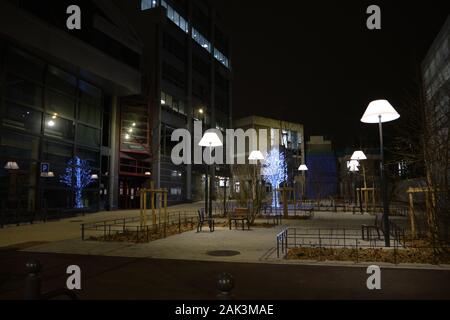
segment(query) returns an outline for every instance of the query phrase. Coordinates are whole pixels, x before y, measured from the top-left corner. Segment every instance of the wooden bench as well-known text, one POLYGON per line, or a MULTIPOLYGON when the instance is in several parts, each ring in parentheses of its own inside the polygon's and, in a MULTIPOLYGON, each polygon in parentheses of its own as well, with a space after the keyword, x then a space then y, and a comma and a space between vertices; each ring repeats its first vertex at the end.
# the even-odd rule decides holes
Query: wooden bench
POLYGON ((229 228, 231 231, 232 227, 232 223, 234 220, 236 230, 237 228, 238 222, 241 222, 242 226, 242 230, 245 230, 245 224, 247 224, 248 231, 250 228, 249 209, 247 208, 236 208, 233 212, 229 214, 229 228))
POLYGON ((304 205, 297 204, 296 209, 296 211, 304 212, 306 216, 306 217, 311 218, 315 217, 314 216, 314 206, 310 205, 304 205))
POLYGON ((201 232, 203 227, 203 223, 207 222, 210 230, 210 232, 214 232, 215 228, 215 222, 213 218, 207 217, 205 216, 205 212, 204 208, 202 208, 198 210, 198 217, 197 232, 201 232))
POLYGON ((381 233, 385 234, 384 233, 383 218, 383 216, 380 212, 375 215, 375 220, 373 225, 368 225, 364 224, 361 226, 362 230, 362 240, 366 240, 365 234, 366 236, 367 234, 367 240, 371 240, 372 239, 371 235, 374 230, 377 234, 377 239, 381 241, 381 233))

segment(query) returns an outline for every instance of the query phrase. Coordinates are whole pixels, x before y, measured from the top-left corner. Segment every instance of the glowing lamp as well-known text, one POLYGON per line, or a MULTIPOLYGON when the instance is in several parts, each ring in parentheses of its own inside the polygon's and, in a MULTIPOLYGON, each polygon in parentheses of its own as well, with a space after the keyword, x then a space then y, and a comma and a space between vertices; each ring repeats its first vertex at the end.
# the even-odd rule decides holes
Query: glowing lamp
POLYGON ((400 116, 390 103, 386 100, 377 100, 370 103, 361 119, 361 122, 366 123, 379 123, 379 122, 383 123, 392 121, 396 120, 400 118, 400 116))
POLYGON ((4 168, 8 170, 18 170, 19 168, 18 164, 16 163, 18 162, 7 162, 7 163, 4 168))
POLYGON ((218 136, 215 132, 206 132, 200 141, 198 145, 202 147, 219 147, 223 145, 223 144, 218 136))
MULTIPOLYGON (((367 160, 367 158, 363 151, 355 151, 351 157, 351 160, 356 160, 358 161, 363 160, 367 160)), ((359 166, 359 163, 358 164, 359 166)))
POLYGON ((257 151, 252 151, 250 154, 249 158, 247 158, 251 161, 264 160, 264 156, 263 155, 260 151, 256 150, 257 151))

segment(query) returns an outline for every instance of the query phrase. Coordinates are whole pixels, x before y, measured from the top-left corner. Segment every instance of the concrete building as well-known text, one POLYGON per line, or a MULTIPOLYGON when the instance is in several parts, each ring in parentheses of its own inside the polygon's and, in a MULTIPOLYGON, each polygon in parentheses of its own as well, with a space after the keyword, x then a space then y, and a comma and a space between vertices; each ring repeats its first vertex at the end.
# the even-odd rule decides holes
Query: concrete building
POLYGON ((322 136, 311 136, 306 144, 306 164, 308 168, 306 179, 306 193, 308 198, 313 199, 325 199, 331 196, 336 196, 337 194, 338 179, 337 160, 331 141, 327 140, 322 136))
MULTIPOLYGON (((267 132, 265 146, 269 152, 274 145, 280 145, 286 156, 288 180, 288 185, 295 188, 296 192, 296 198, 299 199, 301 174, 298 170, 299 166, 305 162, 304 126, 301 124, 257 116, 250 116, 234 120, 234 128, 246 130, 251 129, 255 129, 256 131, 259 148, 262 148, 261 143, 260 129, 267 132)), ((245 154, 245 159, 248 159, 249 153, 252 151, 247 142, 245 154)), ((239 179, 245 180, 244 176, 239 179)))
MULTIPOLYGON (((171 161, 171 151, 177 142, 171 141, 171 134, 175 129, 185 128, 193 133, 193 123, 197 120, 202 121, 204 129, 215 128, 224 131, 231 126, 232 101, 231 96, 232 83, 231 60, 231 43, 218 14, 206 1, 136 0, 128 1, 114 0, 134 26, 139 37, 143 39, 144 53, 142 64, 142 72, 144 80, 142 94, 123 101, 119 140, 120 144, 120 208, 135 208, 137 203, 130 200, 139 188, 151 178, 156 187, 167 188, 169 192, 169 204, 198 200, 204 197, 203 178, 206 169, 201 165, 174 166, 171 161), (145 133, 133 135, 128 132, 136 119, 142 119, 145 126, 145 133), (148 119, 143 119, 140 114, 149 113, 148 119)), ((192 143, 198 143, 201 137, 194 137, 192 143)))
POLYGON ((422 64, 423 80, 425 96, 425 112, 429 130, 432 135, 431 142, 434 146, 434 155, 432 161, 437 162, 432 166, 434 171, 433 173, 437 184, 444 185, 443 177, 450 179, 450 168, 449 164, 450 154, 445 155, 445 150, 448 150, 448 132, 450 125, 450 27, 450 14, 446 20, 441 30, 435 39, 426 56, 422 64), (444 168, 448 168, 446 173, 444 168))

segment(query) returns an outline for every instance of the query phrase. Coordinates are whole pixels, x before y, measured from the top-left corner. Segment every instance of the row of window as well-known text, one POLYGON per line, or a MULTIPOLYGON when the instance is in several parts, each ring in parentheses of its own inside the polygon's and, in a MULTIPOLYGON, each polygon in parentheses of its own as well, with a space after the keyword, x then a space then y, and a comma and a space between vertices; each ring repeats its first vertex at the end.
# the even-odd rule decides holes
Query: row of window
POLYGON ((175 98, 169 94, 165 93, 166 92, 161 92, 161 104, 166 107, 176 112, 181 114, 186 115, 186 109, 184 101, 175 98))
MULTIPOLYGON (((164 0, 160 0, 162 7, 166 8, 166 13, 167 17, 179 27, 183 32, 188 33, 189 31, 189 24, 186 19, 185 19, 164 0)), ((212 46, 205 36, 204 36, 196 29, 192 26, 192 36, 193 40, 210 53, 212 53, 212 46)), ((214 57, 222 64, 229 69, 230 66, 228 58, 225 55, 215 48, 214 49, 214 57)), ((158 5, 158 0, 141 0, 141 10, 145 10, 157 7, 158 5)))

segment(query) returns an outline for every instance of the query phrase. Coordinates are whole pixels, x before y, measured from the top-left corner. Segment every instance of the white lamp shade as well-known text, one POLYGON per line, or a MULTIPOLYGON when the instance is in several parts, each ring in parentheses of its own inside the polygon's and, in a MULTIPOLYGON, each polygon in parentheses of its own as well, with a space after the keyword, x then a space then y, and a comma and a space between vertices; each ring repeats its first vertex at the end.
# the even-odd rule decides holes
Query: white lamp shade
POLYGON ((365 154, 364 155, 363 151, 355 151, 351 157, 351 160, 367 160, 367 158, 365 154))
POLYGON ((16 163, 18 162, 7 162, 7 163, 4 168, 8 170, 18 170, 19 168, 18 164, 16 163))
POLYGON ((251 161, 255 160, 255 161, 259 160, 263 160, 265 159, 263 155, 260 151, 256 150, 257 151, 252 151, 250 154, 249 158, 247 158, 251 161))
POLYGON ((91 179, 96 180, 100 179, 99 178, 97 174, 92 174, 91 177, 91 179))
POLYGON ((306 165, 302 164, 302 166, 301 164, 298 170, 301 171, 308 171, 308 169, 306 165))
POLYGON ((381 123, 397 120, 400 116, 390 103, 386 100, 377 100, 370 103, 361 119, 361 122, 366 123, 379 123, 381 117, 381 123))
POLYGON ((215 132, 206 132, 202 138, 199 143, 199 146, 204 147, 219 147, 223 145, 223 144, 218 136, 215 132))

